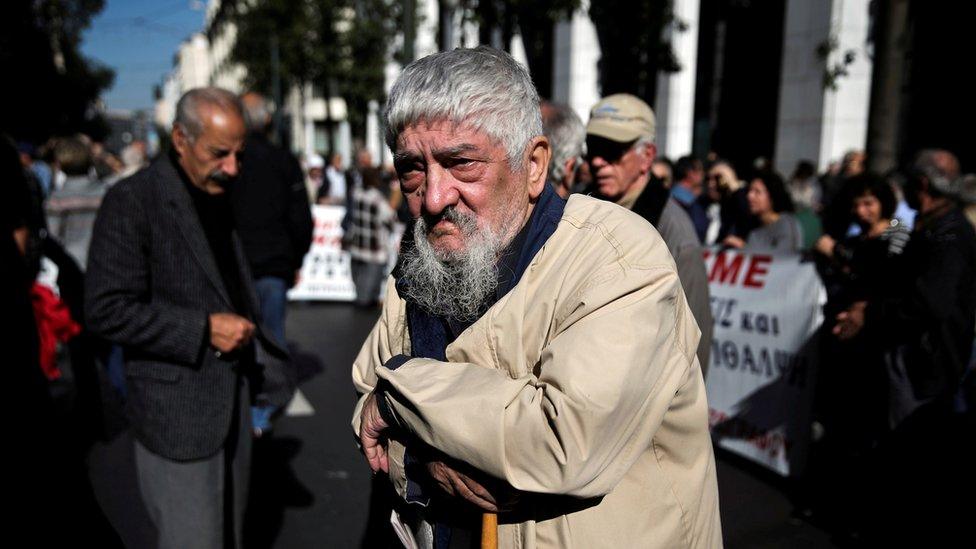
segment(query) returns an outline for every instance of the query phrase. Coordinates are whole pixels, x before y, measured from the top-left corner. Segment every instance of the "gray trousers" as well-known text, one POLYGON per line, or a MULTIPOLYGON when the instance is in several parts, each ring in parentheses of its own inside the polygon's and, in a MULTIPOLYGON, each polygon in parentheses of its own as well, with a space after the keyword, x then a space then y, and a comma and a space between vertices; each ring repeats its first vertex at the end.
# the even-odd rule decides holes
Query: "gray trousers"
POLYGON ((243 519, 247 500, 252 446, 250 410, 247 384, 242 381, 238 392, 237 415, 223 449, 210 458, 185 462, 171 460, 153 453, 136 440, 135 445, 135 461, 140 491, 149 515, 158 530, 158 549, 223 549, 227 547, 241 548, 243 519))

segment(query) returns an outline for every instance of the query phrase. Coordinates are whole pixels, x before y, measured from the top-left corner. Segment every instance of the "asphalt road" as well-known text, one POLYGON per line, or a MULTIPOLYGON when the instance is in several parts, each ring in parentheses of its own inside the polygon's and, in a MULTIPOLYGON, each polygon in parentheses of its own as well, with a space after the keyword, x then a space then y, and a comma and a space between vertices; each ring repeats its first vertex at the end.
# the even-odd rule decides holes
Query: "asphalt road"
MULTIPOLYGON (((271 437, 258 441, 255 450, 251 502, 246 521, 246 546, 256 548, 344 548, 361 547, 368 529, 371 475, 353 441, 348 419, 355 402, 349 367, 378 313, 374 311, 363 311, 344 304, 297 303, 289 307, 286 331, 303 379, 300 386, 301 398, 290 415, 279 420, 271 437)), ((720 496, 725 545, 730 548, 810 548, 833 547, 826 533, 806 523, 789 519, 792 509, 779 480, 736 459, 720 454, 718 464, 720 496)), ((151 548, 153 531, 135 489, 131 455, 131 441, 117 416, 113 416, 110 440, 96 444, 89 453, 89 468, 97 500, 128 547, 151 548)))

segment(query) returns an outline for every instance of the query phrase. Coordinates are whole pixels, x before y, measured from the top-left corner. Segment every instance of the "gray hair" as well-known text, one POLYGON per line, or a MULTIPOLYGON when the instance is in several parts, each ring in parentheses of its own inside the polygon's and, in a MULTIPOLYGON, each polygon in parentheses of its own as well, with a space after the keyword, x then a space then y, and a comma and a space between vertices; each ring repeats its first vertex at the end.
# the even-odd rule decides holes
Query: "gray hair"
POLYGON ((264 98, 257 94, 251 93, 250 97, 242 96, 241 104, 242 103, 245 122, 247 129, 252 132, 261 132, 265 131, 271 122, 271 115, 272 111, 268 101, 264 98))
POLYGON ((385 112, 386 124, 386 141, 391 150, 395 150, 399 134, 407 127, 416 123, 443 120, 466 125, 483 132, 506 149, 508 162, 513 170, 520 171, 523 167, 523 154, 530 140, 543 134, 538 94, 527 71, 508 54, 485 46, 472 49, 459 48, 452 51, 433 54, 413 62, 406 67, 391 89, 385 112))
POLYGON ((940 149, 923 149, 917 155, 913 164, 913 168, 916 174, 925 176, 930 185, 930 191, 934 190, 938 194, 953 195, 956 190, 952 182, 959 177, 959 163, 957 157, 949 151, 940 149))
POLYGON ((643 157, 646 153, 646 146, 650 145, 655 143, 655 138, 652 136, 642 136, 637 140, 631 148, 636 151, 639 156, 643 157))
POLYGON ((243 108, 238 97, 230 91, 216 87, 202 87, 189 90, 177 102, 174 128, 181 128, 191 143, 203 132, 203 124, 200 111, 203 105, 216 107, 224 111, 234 112, 243 118, 244 114, 243 108))
POLYGON ((134 144, 130 144, 123 149, 121 153, 121 158, 122 162, 125 167, 141 167, 145 161, 145 157, 142 150, 134 144))
POLYGON ((961 202, 971 205, 976 203, 976 175, 972 174, 968 174, 957 179, 954 185, 956 194, 961 202))
POLYGON ((556 103, 548 103, 549 109, 543 120, 544 135, 549 139, 552 152, 549 168, 549 181, 561 181, 565 176, 565 164, 568 159, 581 157, 584 151, 586 133, 582 121, 572 108, 564 104, 556 103))

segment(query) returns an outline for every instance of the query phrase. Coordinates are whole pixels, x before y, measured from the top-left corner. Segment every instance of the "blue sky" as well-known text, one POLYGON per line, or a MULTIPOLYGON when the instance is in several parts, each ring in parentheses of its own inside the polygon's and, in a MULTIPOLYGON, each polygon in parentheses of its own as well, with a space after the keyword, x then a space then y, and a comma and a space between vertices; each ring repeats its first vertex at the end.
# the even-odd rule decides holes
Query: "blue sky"
POLYGON ((85 33, 81 49, 84 54, 114 69, 116 73, 115 85, 102 96, 108 108, 128 110, 150 108, 153 104, 153 86, 161 83, 164 75, 171 70, 173 57, 179 44, 193 33, 203 29, 206 0, 108 0, 105 7, 85 33))

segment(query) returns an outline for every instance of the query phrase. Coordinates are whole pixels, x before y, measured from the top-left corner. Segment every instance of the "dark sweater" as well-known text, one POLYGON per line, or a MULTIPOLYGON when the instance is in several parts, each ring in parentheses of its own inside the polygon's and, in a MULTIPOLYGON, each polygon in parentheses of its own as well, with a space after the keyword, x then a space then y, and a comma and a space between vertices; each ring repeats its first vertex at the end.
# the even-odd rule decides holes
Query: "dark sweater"
POLYGON ((897 295, 868 306, 865 328, 876 330, 890 342, 901 345, 900 352, 906 363, 907 371, 917 398, 939 397, 948 398, 953 394, 971 356, 976 308, 976 235, 973 228, 957 208, 948 206, 917 217, 915 229, 904 252, 904 268, 893 274, 899 291, 897 295))
POLYGON ((242 292, 242 285, 235 256, 232 235, 234 228, 234 218, 230 202, 226 194, 210 195, 192 184, 178 165, 174 162, 185 186, 188 191, 228 294, 233 304, 235 313, 246 316, 248 312, 242 292))
POLYGON ((253 276, 257 278, 272 276, 291 282, 311 244, 313 224, 301 167, 293 156, 283 149, 274 145, 260 134, 250 134, 240 157, 240 176, 229 188, 236 224, 253 276))

